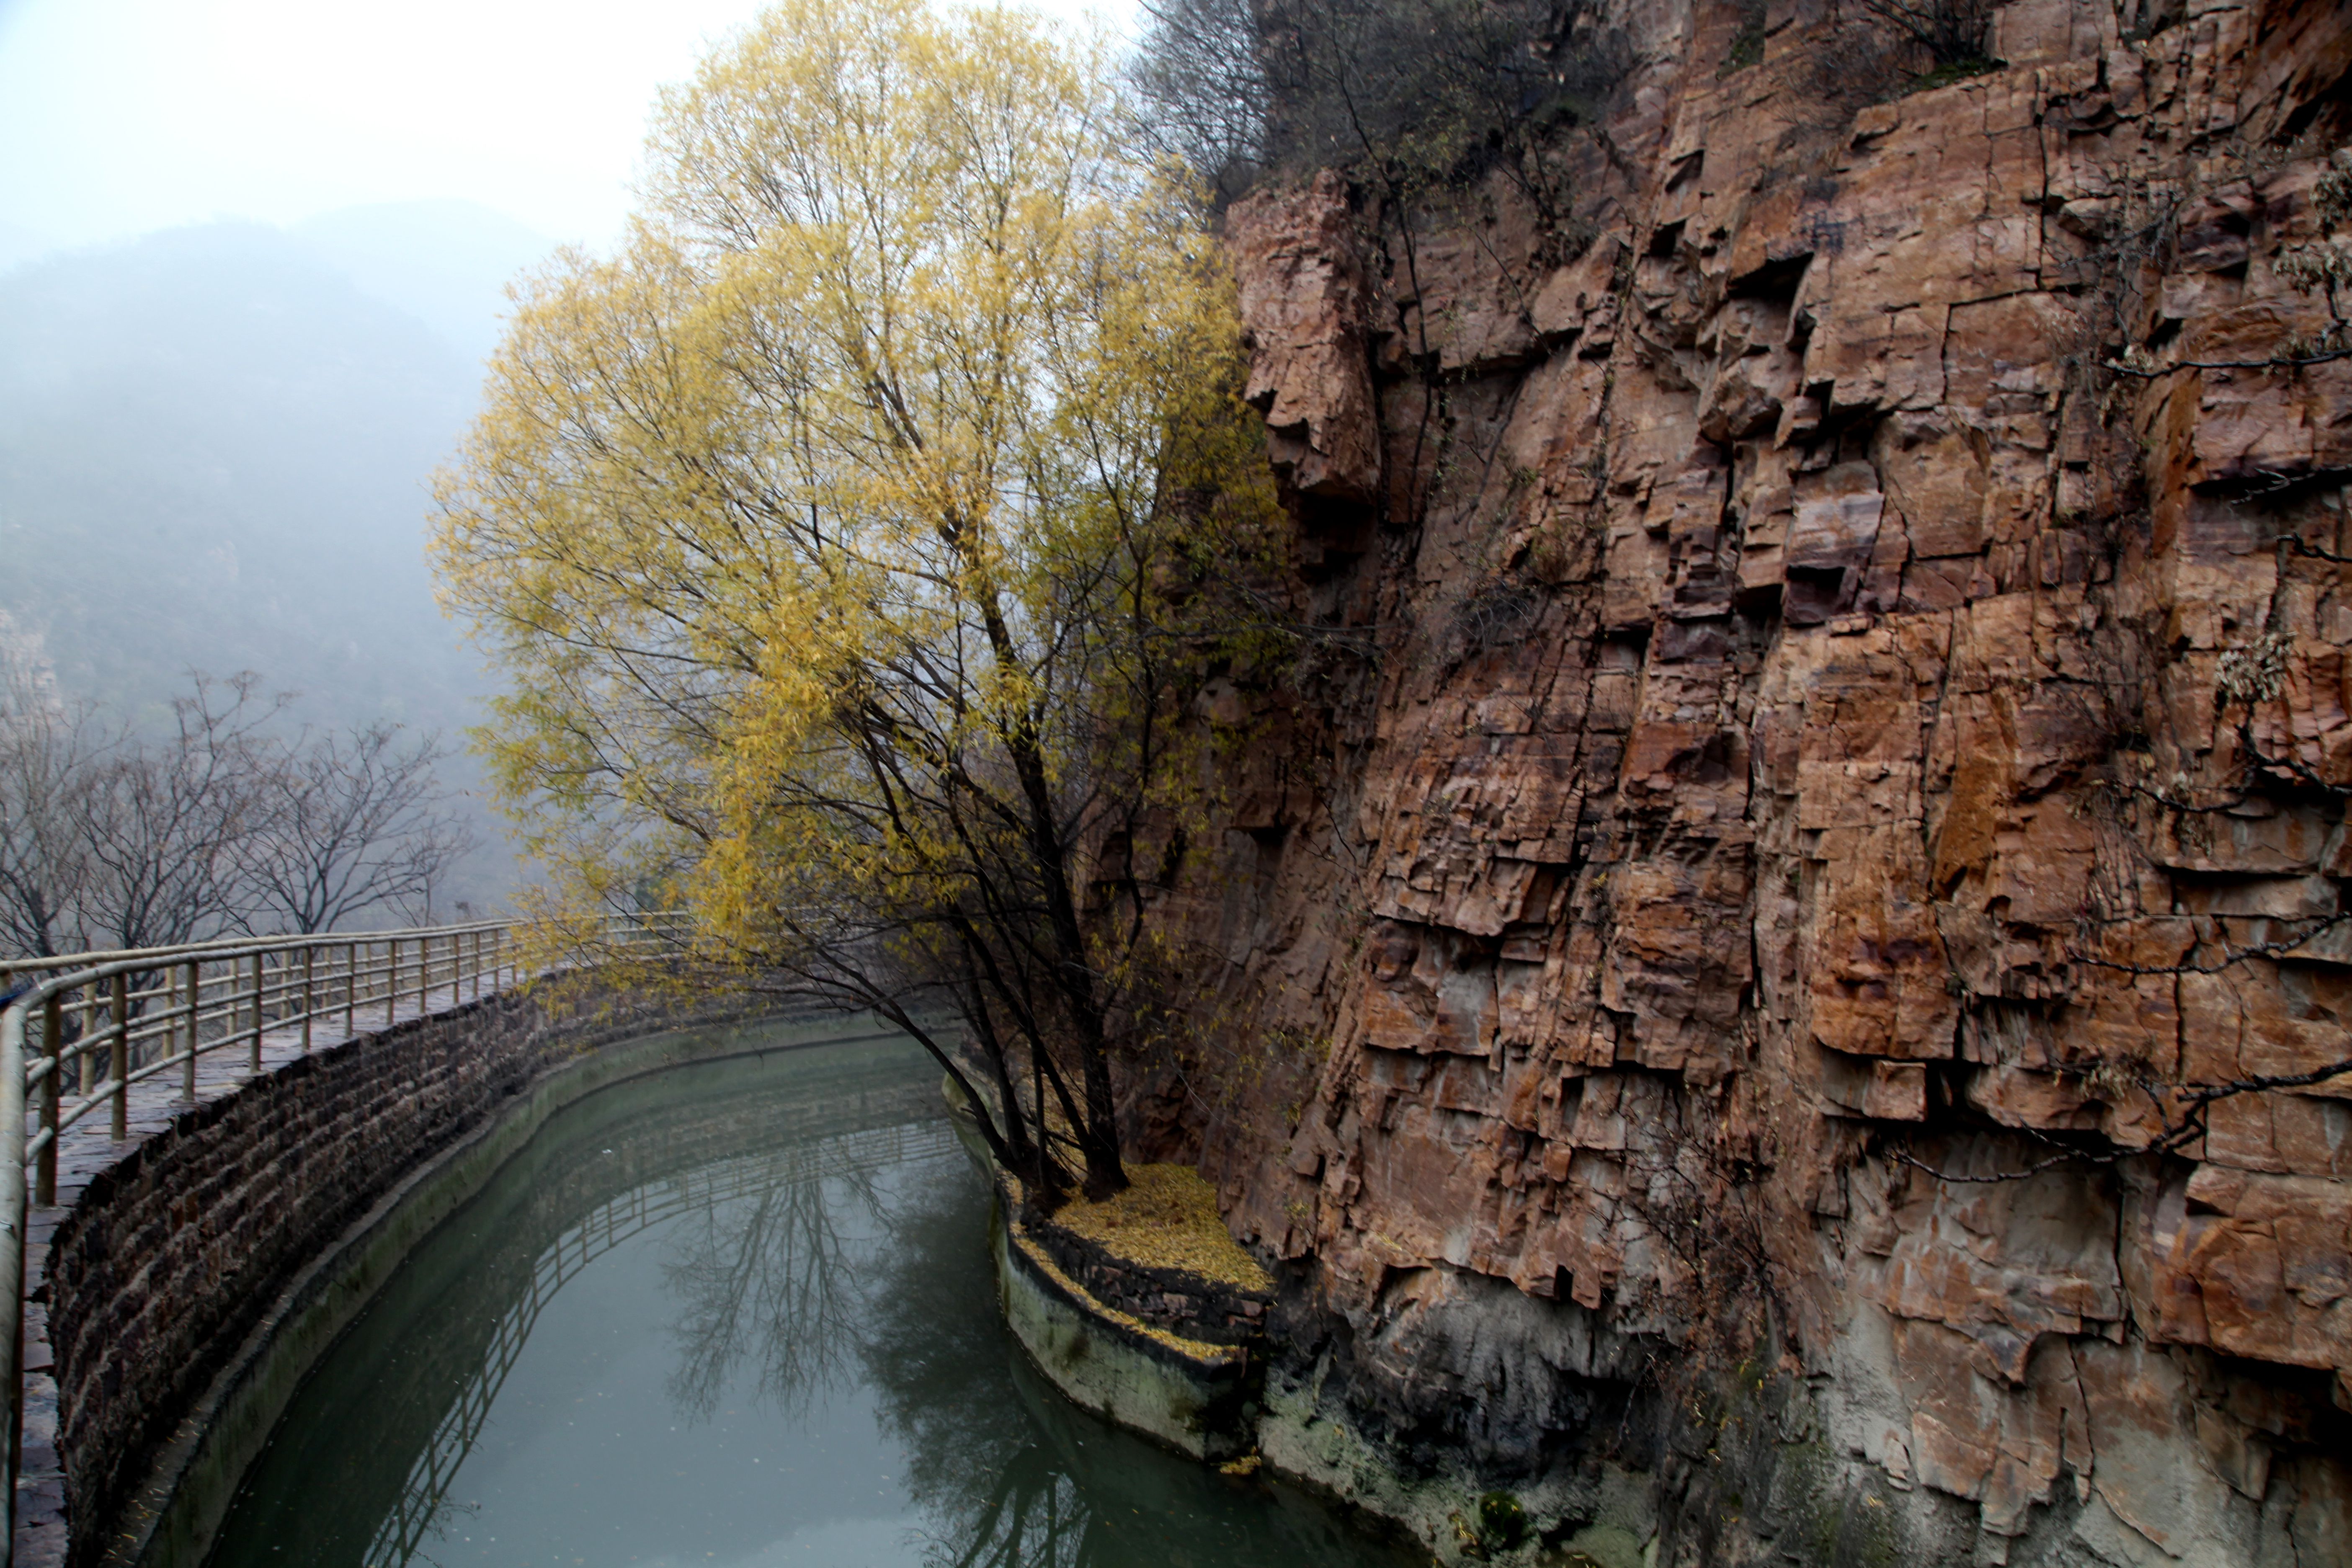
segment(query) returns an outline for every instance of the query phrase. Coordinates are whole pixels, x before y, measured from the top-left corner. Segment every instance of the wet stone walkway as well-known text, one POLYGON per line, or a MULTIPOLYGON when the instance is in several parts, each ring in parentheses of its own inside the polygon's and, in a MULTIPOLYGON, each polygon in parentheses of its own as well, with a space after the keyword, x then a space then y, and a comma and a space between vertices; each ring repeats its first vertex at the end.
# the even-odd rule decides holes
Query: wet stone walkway
MULTIPOLYGON (((47 1262, 49 1240, 94 1179, 189 1112, 225 1099, 255 1078, 250 1040, 240 1035, 198 1057, 194 1100, 185 1094, 183 1069, 175 1066, 131 1086, 127 1098, 127 1137, 111 1137, 111 1107, 102 1101, 58 1137, 55 1203, 29 1205, 26 1240, 22 1448, 16 1499, 16 1561, 19 1568, 60 1568, 67 1555, 62 1474, 57 1446, 58 1400, 47 1321, 47 1262)), ((452 1003, 445 987, 436 987, 433 1000, 421 1006, 413 995, 404 998, 390 1014, 382 999, 362 1005, 348 1033, 341 1011, 313 1018, 308 1054, 299 1026, 265 1029, 260 1048, 260 1076, 318 1052, 466 1004, 452 1003)), ((27 1136, 39 1130, 38 1111, 27 1111, 27 1136)), ((64 1104, 69 1111, 79 1095, 69 1092, 64 1104)))

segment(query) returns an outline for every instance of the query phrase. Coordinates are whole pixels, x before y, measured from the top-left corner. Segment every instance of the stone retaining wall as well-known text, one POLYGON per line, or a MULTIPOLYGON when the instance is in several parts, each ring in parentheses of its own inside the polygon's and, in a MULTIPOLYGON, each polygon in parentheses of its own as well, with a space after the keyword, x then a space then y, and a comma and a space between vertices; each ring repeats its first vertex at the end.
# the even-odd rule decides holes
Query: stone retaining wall
POLYGON ((89 1179, 69 1208, 42 1215, 29 1250, 26 1470, 33 1484, 19 1487, 18 1563, 85 1564, 137 1552, 164 1500, 154 1478, 166 1449, 192 1447, 209 1392, 300 1272, 413 1173, 488 1122, 512 1096, 602 1046, 663 1028, 726 1021, 759 1010, 749 999, 625 998, 583 982, 488 999, 317 1051, 180 1116, 89 1179))
POLYGON ((1001 1182, 992 1230, 1001 1300, 1011 1331, 1045 1377, 1072 1403, 1195 1458, 1219 1462, 1240 1456, 1251 1447, 1257 1352, 1255 1344, 1214 1342, 1144 1321, 1098 1298, 1058 1266, 1020 1215, 1018 1205, 1001 1182))
POLYGON ((1098 1301, 1153 1327, 1169 1330, 1196 1341, 1217 1344, 1255 1346, 1262 1338, 1273 1294, 1210 1280, 1185 1270, 1155 1267, 1127 1258, 1042 1216, 1026 1220, 1026 1234, 1063 1271, 1098 1301))

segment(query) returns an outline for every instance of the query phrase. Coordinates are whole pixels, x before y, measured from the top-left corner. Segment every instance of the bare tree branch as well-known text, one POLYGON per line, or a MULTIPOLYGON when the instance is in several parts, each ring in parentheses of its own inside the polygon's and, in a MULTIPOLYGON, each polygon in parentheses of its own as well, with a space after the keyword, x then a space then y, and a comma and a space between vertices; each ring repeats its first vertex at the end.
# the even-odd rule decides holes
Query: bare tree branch
POLYGON ((409 920, 424 916, 441 876, 474 842, 445 799, 433 770, 447 755, 434 734, 404 743, 396 725, 282 738, 274 728, 290 697, 263 697, 250 671, 222 680, 194 673, 163 736, 103 726, 95 713, 58 704, 30 670, 12 662, 0 670, 0 939, 11 952, 45 955, 78 950, 163 946, 232 931, 318 931, 388 909, 409 920))
POLYGON ((247 893, 239 922, 307 932, 329 931, 359 916, 388 908, 408 921, 425 919, 434 892, 450 864, 475 847, 475 840, 446 805, 433 769, 447 756, 436 733, 401 744, 399 726, 380 724, 312 737, 278 750, 270 759, 273 785, 259 823, 248 838, 241 877, 247 893))

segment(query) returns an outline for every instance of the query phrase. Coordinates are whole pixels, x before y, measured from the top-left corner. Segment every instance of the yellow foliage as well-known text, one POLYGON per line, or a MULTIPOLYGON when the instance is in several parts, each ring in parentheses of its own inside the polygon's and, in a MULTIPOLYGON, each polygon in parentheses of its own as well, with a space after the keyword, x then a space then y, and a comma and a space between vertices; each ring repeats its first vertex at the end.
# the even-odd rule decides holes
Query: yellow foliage
POLYGON ((1150 567, 1171 550, 1165 489, 1188 466, 1230 485, 1238 342, 1230 289, 1186 194, 1139 161, 1100 45, 1066 42, 1016 12, 937 16, 905 0, 784 0, 662 101, 646 210, 616 258, 570 254, 524 289, 461 463, 441 481, 437 555, 448 604, 476 619, 514 680, 488 737, 502 786, 535 831, 533 845, 602 897, 668 868, 725 930, 750 931, 813 879, 775 870, 815 858, 824 883, 883 884, 963 857, 952 826, 893 796, 887 762, 933 776, 897 782, 920 797, 946 772, 1003 792, 1017 753, 1034 753, 1053 785, 1118 721, 1131 650, 1105 621, 1152 608, 1150 567))
POLYGON ((1183 1270, 1211 1281, 1260 1292, 1272 1289, 1271 1277, 1233 1238, 1219 1212, 1213 1187, 1192 1167, 1175 1164, 1128 1165, 1129 1187, 1101 1201, 1074 1198, 1054 1212, 1053 1223, 1102 1247, 1118 1257, 1150 1267, 1183 1270))
POLYGON ((439 480, 436 554, 446 604, 472 618, 510 681, 481 738, 501 793, 572 906, 691 908, 713 953, 791 970, 845 1005, 879 1005, 910 987, 962 1007, 985 982, 1015 1036, 1050 1052, 1076 1043, 1096 1136, 1109 1121, 1104 1024, 1134 957, 1079 921, 1086 854, 1145 820, 1181 820, 1205 772, 1181 726, 1155 722, 1215 634, 1186 622, 1204 563, 1269 532, 1274 508, 1255 426, 1238 404, 1243 365, 1233 283, 1203 231, 1196 194, 1144 160, 1105 47, 1003 9, 939 15, 910 0, 782 0, 661 100, 642 211, 616 256, 567 253, 521 290, 461 460, 439 480))

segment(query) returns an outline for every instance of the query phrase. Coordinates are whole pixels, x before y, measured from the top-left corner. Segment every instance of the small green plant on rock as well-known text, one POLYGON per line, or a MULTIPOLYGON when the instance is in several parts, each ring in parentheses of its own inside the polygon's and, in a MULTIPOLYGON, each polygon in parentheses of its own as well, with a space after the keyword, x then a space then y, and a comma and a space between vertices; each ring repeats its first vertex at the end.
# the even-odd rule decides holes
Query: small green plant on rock
POLYGON ((1759 0, 1750 0, 1741 8, 1741 28, 1735 37, 1717 72, 1718 79, 1761 63, 1763 58, 1767 37, 1767 6, 1759 0))
POLYGON ((1980 56, 1937 66, 1911 79, 1905 89, 1905 96, 1927 91, 1998 71, 2005 67, 2005 61, 1980 56))
POLYGON ((1524 1506, 1515 1494, 1506 1490, 1492 1490, 1482 1495, 1478 1506, 1480 1543, 1491 1552, 1511 1550, 1528 1539, 1529 1521, 1524 1506))

